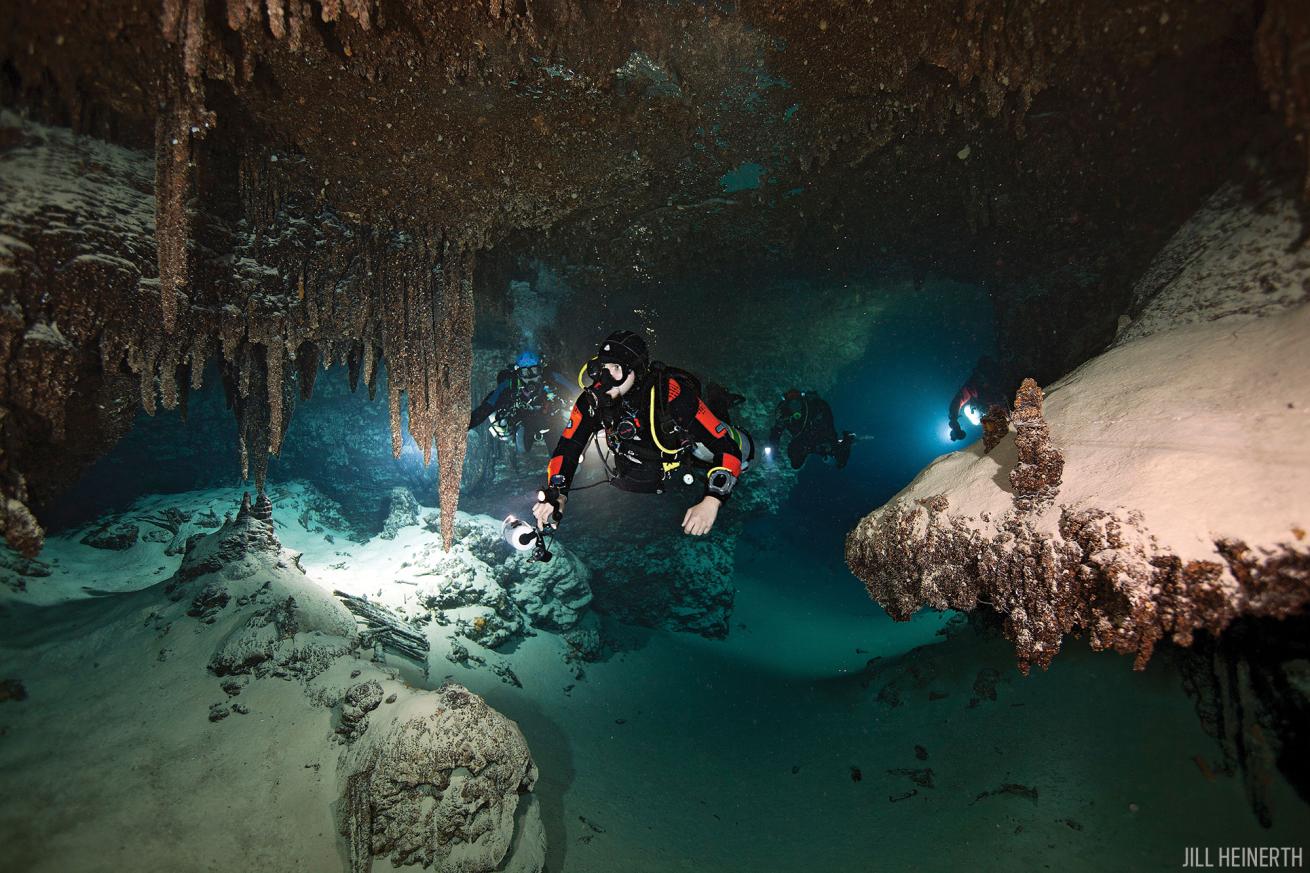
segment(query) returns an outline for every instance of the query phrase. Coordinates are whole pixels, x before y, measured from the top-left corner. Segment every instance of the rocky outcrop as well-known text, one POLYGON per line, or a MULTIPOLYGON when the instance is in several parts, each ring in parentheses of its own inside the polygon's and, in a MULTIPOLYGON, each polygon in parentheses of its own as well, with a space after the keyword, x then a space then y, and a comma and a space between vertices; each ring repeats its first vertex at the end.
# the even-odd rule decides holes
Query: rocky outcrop
POLYGON ((593 588, 596 594, 596 608, 624 622, 693 633, 712 638, 727 637, 735 594, 733 567, 736 540, 729 536, 695 538, 686 536, 675 528, 648 539, 643 535, 634 542, 623 542, 621 550, 614 550, 613 533, 603 538, 589 539, 588 554, 595 554, 593 588))
POLYGON ((387 517, 384 521, 382 531, 379 535, 384 539, 395 539, 400 529, 407 526, 415 526, 420 524, 420 507, 412 492, 405 488, 392 488, 387 517))
POLYGON ((1114 347, 1053 386, 1044 401, 1036 385, 1027 381, 1014 402, 1015 431, 987 455, 978 447, 939 458, 891 502, 867 516, 847 538, 847 562, 875 599, 899 620, 922 608, 971 610, 985 605, 1001 613, 1023 669, 1048 665, 1068 633, 1085 633, 1093 647, 1135 655, 1135 667, 1143 667, 1160 639, 1190 646, 1199 630, 1217 635, 1238 616, 1277 618, 1297 614, 1310 604, 1309 456, 1303 446, 1304 384, 1309 377, 1310 267, 1293 253, 1301 230, 1287 192, 1267 183, 1256 198, 1225 188, 1184 229, 1160 257, 1177 268, 1150 270, 1136 294, 1150 304, 1114 347))
MULTIPOLYGON (((514 551, 501 539, 499 522, 485 516, 472 516, 461 513, 456 522, 457 544, 450 552, 438 554, 427 549, 415 565, 418 573, 417 595, 420 606, 441 615, 453 612, 460 635, 487 648, 496 648, 530 632, 529 626, 554 631, 568 631, 582 618, 592 599, 591 571, 569 548, 556 544, 552 561, 545 563, 531 561, 528 556, 514 551)), ((438 514, 430 514, 423 520, 429 531, 439 525, 438 514)))
POLYGON ((348 842, 352 873, 368 873, 374 857, 387 857, 393 865, 419 865, 426 869, 465 873, 511 870, 534 873, 544 866, 545 833, 531 793, 539 775, 518 727, 461 686, 450 683, 437 690, 435 699, 420 708, 401 705, 391 728, 383 734, 375 730, 358 743, 343 764, 345 790, 340 805, 341 832, 348 842))
MULTIPOLYGON (((23 725, 60 738, 38 746, 31 766, 53 754, 97 761, 109 787, 94 801, 130 807, 148 797, 151 815, 169 817, 161 806, 199 803, 212 805, 211 827, 229 828, 230 794, 247 790, 230 775, 199 784, 175 768, 154 768, 146 778, 103 756, 104 737, 135 733, 136 742, 165 745, 217 769, 257 754, 259 784, 276 783, 281 801, 296 807, 325 803, 320 778, 337 778, 338 807, 296 815, 341 823, 353 870, 368 870, 374 856, 448 873, 539 872, 544 862, 544 829, 532 795, 537 770, 518 727, 458 684, 427 692, 400 680, 396 670, 361 656, 355 618, 329 591, 308 578, 277 537, 271 502, 262 492, 214 531, 193 540, 174 576, 154 586, 126 594, 101 593, 97 611, 71 610, 80 632, 71 640, 64 630, 46 641, 41 623, 8 623, 0 637, 0 673, 8 677, 15 650, 23 656, 25 682, 51 696, 37 721, 23 725), (77 665, 92 662, 114 685, 97 707, 98 732, 64 731, 64 722, 76 722, 50 690, 77 665), (140 716, 161 706, 160 689, 167 689, 168 718, 144 719, 140 716)), ((133 842, 137 859, 163 854, 184 867, 167 827, 133 842)), ((92 840, 65 844, 46 863, 67 870, 107 863, 81 855, 92 840)), ((286 820, 257 816, 240 824, 257 844, 296 845, 300 833, 265 834, 260 823, 286 820)), ((269 863, 264 849, 235 844, 226 850, 225 865, 255 870, 269 863)), ((86 705, 77 695, 69 694, 67 708, 86 705)))
POLYGON ((518 556, 511 560, 507 579, 511 598, 529 617, 534 627, 563 632, 574 627, 593 599, 591 587, 592 572, 571 549, 558 549, 550 562, 527 561, 518 556))

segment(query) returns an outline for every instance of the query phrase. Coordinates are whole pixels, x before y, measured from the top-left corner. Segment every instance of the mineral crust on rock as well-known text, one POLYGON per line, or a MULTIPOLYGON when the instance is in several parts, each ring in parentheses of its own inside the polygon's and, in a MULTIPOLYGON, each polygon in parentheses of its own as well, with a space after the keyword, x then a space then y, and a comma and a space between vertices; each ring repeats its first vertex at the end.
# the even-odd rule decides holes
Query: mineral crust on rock
POLYGON ((867 516, 847 537, 847 564, 892 616, 903 620, 920 608, 971 610, 985 604, 1001 613, 1023 669, 1049 665, 1067 634, 1081 631, 1095 648, 1132 654, 1141 669, 1161 639, 1189 646, 1198 630, 1217 634, 1238 616, 1279 618, 1302 612, 1310 600, 1310 456, 1303 436, 1310 408, 1304 389, 1310 376, 1310 265, 1295 254, 1300 231, 1292 195, 1266 182, 1257 198, 1229 187, 1219 192, 1175 237, 1135 293, 1147 306, 1114 347, 1051 387, 1044 402, 1036 385, 1027 381, 1014 402, 1015 432, 985 454, 979 446, 941 457, 889 503, 867 516))
MULTIPOLYGON (((0 677, 21 661, 25 687, 41 689, 42 703, 5 741, 24 741, 26 752, 5 762, 18 780, 95 767, 104 779, 95 792, 69 799, 66 812, 78 818, 79 840, 54 839, 47 828, 66 829, 65 818, 47 821, 5 846, 5 861, 17 867, 196 869, 215 863, 211 844, 174 840, 173 833, 223 832, 222 865, 234 869, 277 869, 290 852, 316 870, 338 869, 348 851, 353 870, 368 870, 375 855, 448 873, 539 872, 544 864, 545 834, 532 792, 538 774, 520 730, 477 696, 454 684, 429 692, 399 681, 396 671, 361 658, 355 618, 330 591, 306 576, 275 534, 271 501, 261 493, 211 533, 196 535, 174 576, 150 587, 56 607, 64 619, 42 624, 0 613, 0 677), (151 820, 129 846, 117 837, 120 821, 151 820), (345 851, 330 839, 338 824, 364 822, 344 832, 345 851), (282 812, 269 818, 270 795, 282 812), (106 805, 123 810, 124 820, 106 812, 106 805), (87 708, 94 712, 93 729, 84 719, 87 708), (84 682, 89 669, 99 681, 84 682)), ((168 521, 186 513, 155 513, 168 521)))
POLYGON ((352 873, 368 873, 374 857, 386 857, 395 865, 415 865, 448 873, 481 873, 509 869, 535 873, 544 865, 544 828, 531 793, 539 775, 519 728, 463 687, 450 682, 435 693, 397 705, 392 727, 384 733, 371 729, 343 764, 345 790, 340 804, 341 830, 348 842, 352 873))

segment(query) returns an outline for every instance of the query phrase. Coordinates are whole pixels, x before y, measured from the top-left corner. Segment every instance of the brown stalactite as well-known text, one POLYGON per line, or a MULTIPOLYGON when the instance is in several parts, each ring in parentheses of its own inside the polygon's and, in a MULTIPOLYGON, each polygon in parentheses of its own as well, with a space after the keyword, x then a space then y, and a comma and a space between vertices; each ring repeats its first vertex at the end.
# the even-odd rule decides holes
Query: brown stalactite
POLYGON ((171 332, 176 324, 178 311, 177 294, 188 286, 190 269, 188 247, 192 227, 188 203, 194 189, 192 164, 196 156, 195 145, 214 124, 214 116, 203 105, 203 68, 206 45, 205 0, 164 0, 161 25, 165 41, 181 47, 176 62, 167 64, 161 81, 162 103, 157 116, 155 130, 156 182, 156 230, 160 295, 164 332, 171 332))
POLYGON ((280 452, 281 444, 290 410, 283 407, 284 387, 283 365, 286 358, 286 350, 279 344, 265 346, 264 364, 267 396, 268 420, 268 428, 267 453, 274 456, 280 452))
POLYGON ((314 383, 324 358, 318 345, 308 341, 301 344, 296 354, 300 399, 306 401, 312 398, 314 383))
MULTIPOLYGON (((178 290, 186 285, 188 269, 187 260, 187 243, 190 228, 187 210, 190 152, 185 113, 173 102, 160 112, 156 126, 156 220, 161 303, 165 329, 171 330, 176 320, 177 306, 176 297, 178 290)), ((176 92, 176 85, 167 90, 176 92)))
POLYGON ((453 541, 455 516, 458 505, 462 472, 467 446, 467 419, 470 406, 470 385, 474 320, 473 281, 473 253, 457 249, 447 254, 447 260, 458 266, 454 276, 446 275, 443 289, 437 335, 435 368, 429 372, 436 386, 432 404, 437 413, 436 439, 440 477, 441 528, 444 546, 449 549, 453 541))

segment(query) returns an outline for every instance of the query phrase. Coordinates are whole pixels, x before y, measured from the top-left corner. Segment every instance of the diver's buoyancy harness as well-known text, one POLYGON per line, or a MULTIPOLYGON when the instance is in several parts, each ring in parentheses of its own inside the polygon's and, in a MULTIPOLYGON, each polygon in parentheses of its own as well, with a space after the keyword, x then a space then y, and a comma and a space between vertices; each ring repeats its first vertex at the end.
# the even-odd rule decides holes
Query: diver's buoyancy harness
POLYGON ((695 440, 668 409, 670 400, 664 387, 670 379, 689 385, 706 407, 727 427, 729 437, 739 446, 743 472, 754 457, 754 444, 749 434, 731 424, 731 407, 745 399, 714 383, 705 383, 692 372, 653 361, 649 406, 651 421, 651 431, 661 455, 665 478, 671 478, 681 469, 683 482, 689 485, 694 482, 693 463, 708 465, 714 458, 713 451, 695 440))

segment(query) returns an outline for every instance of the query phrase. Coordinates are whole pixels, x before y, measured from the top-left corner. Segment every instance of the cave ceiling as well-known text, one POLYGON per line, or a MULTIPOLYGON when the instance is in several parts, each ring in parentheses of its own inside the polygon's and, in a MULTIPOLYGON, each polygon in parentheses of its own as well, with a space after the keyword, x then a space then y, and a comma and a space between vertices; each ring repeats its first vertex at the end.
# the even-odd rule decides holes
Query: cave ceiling
MULTIPOLYGON (((148 409, 180 405, 208 361, 218 360, 241 428, 243 461, 257 479, 279 443, 296 396, 308 397, 318 363, 340 361, 371 388, 379 365, 386 364, 397 451, 403 398, 412 435, 442 463, 443 506, 454 509, 475 313, 503 312, 505 281, 544 261, 588 293, 654 293, 675 301, 697 283, 733 280, 747 298, 766 273, 904 269, 1006 288, 1070 288, 1090 345, 1122 311, 1133 274, 1256 142, 1272 153, 1297 152, 1310 101, 1300 56, 1310 16, 1294 2, 835 2, 435 2, 263 0, 0 0, 0 103, 11 111, 0 133, 0 189, 15 202, 32 180, 11 176, 20 156, 51 147, 32 125, 67 128, 69 173, 111 177, 147 219, 119 229, 105 216, 10 208, 0 215, 0 232, 27 247, 0 248, 0 350, 7 360, 0 481, 7 502, 5 535, 31 552, 26 512, 63 488, 80 463, 121 435, 133 395, 148 409), (85 157, 87 140, 123 150, 120 164, 85 157), (95 252, 112 252, 117 265, 64 269, 95 252), (35 343, 57 324, 59 343, 35 343)), ((1000 312, 1002 335, 1020 317, 1000 312)))

